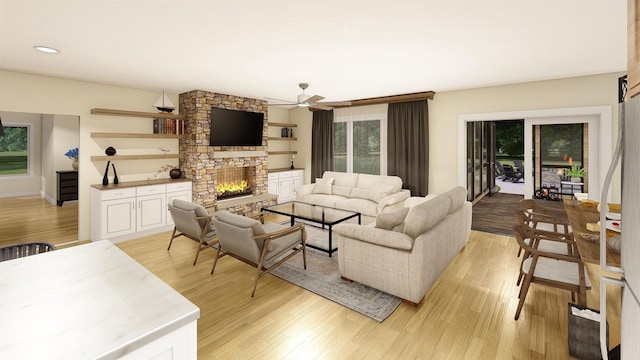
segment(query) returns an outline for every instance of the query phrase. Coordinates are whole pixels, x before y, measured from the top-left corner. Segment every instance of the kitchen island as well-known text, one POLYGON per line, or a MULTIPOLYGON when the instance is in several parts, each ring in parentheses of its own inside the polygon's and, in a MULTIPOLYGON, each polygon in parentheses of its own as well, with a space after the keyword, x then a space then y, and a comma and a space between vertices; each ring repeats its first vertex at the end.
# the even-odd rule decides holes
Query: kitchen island
POLYGON ((201 314, 199 308, 154 275, 110 242, 106 240, 8 261, 0 262, 0 359, 139 359, 154 358, 197 359, 197 320, 201 314))

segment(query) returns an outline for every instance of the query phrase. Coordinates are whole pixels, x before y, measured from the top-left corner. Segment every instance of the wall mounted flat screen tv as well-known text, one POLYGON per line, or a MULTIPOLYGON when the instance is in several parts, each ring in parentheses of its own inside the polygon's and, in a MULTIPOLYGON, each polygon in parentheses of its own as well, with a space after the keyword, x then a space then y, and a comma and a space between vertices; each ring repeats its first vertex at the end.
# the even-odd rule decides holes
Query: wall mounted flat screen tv
POLYGON ((259 112, 250 112, 235 110, 231 110, 216 108, 212 108, 210 122, 210 146, 262 146, 264 114, 259 112))

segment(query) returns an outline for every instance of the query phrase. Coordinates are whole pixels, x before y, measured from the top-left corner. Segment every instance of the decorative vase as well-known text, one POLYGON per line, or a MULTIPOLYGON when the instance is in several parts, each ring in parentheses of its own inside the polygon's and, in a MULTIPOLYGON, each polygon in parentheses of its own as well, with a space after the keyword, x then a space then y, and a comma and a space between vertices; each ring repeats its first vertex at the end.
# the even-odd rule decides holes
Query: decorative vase
POLYGON ((103 178, 102 183, 104 186, 108 185, 109 182, 108 177, 108 173, 110 162, 111 161, 108 161, 103 178))
POLYGON ((74 158, 72 164, 72 168, 77 171, 79 167, 79 163, 77 158, 74 158))
POLYGON ((571 182, 575 183, 579 183, 582 182, 582 178, 578 177, 571 177, 571 182))
POLYGON ((109 156, 112 156, 116 154, 116 149, 111 146, 110 146, 105 149, 105 154, 109 156))
POLYGON ((119 181, 115 167, 115 164, 113 163, 111 163, 114 174, 114 181, 113 179, 114 184, 118 184, 119 182, 119 181))
POLYGON ((294 164, 292 160, 291 163, 290 169, 294 169, 294 164))
POLYGON ((169 171, 169 176, 173 179, 177 179, 181 177, 182 175, 182 173, 180 169, 178 168, 174 168, 169 171))

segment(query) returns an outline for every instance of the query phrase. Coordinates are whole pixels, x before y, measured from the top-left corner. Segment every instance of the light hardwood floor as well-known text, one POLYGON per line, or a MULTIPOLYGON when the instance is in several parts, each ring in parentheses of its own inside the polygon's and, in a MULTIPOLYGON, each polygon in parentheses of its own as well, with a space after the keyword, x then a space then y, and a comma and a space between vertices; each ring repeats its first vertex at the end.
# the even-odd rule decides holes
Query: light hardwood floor
POLYGON ((62 207, 49 203, 42 197, 35 195, 0 199, 0 246, 37 241, 44 241, 57 245, 73 241, 78 239, 78 202, 64 202, 62 207))
MULTIPOLYGON (((260 280, 255 298, 250 298, 254 269, 230 257, 224 257, 219 262, 214 275, 209 275, 215 251, 207 249, 202 252, 196 266, 191 265, 197 243, 184 238, 177 238, 169 253, 166 249, 170 236, 168 232, 120 243, 119 247, 199 307, 202 313, 198 323, 198 359, 341 359, 345 358, 400 359, 567 359, 567 303, 571 301, 570 293, 533 284, 519 321, 513 320, 517 304, 518 289, 515 285, 519 260, 516 256, 517 245, 511 237, 473 231, 466 247, 454 260, 418 306, 404 302, 384 323, 379 323, 269 274, 260 280)), ((612 286, 608 289, 611 345, 619 344, 619 313, 620 291, 612 286)), ((598 268, 589 264, 588 271, 594 286, 588 293, 589 307, 599 308, 598 268)), ((32 224, 40 219, 29 211, 19 214, 30 226, 13 227, 11 231, 23 231, 23 237, 30 237, 39 228, 32 224)), ((18 212, 6 208, 0 200, 0 219, 18 212)), ((5 235, 11 222, 3 221, 0 225, 0 234, 5 235)), ((55 232, 49 232, 48 239, 56 242, 55 232)))
MULTIPOLYGON (((169 253, 165 250, 170 235, 166 233, 122 243, 118 246, 201 308, 201 317, 198 323, 198 359, 231 358, 297 359, 302 358, 336 359, 341 358, 421 359, 569 359, 567 343, 567 303, 571 301, 569 292, 544 287, 534 284, 528 295, 525 307, 518 321, 513 320, 518 300, 516 282, 519 260, 516 256, 517 246, 513 238, 474 231, 467 246, 456 258, 418 306, 404 302, 384 323, 378 323, 321 297, 270 275, 260 281, 255 299, 250 297, 254 269, 232 258, 222 257, 213 276, 209 275, 214 253, 210 248, 203 252, 196 266, 190 265, 196 243, 186 239, 177 239, 169 253)), ((596 285, 589 293, 588 306, 598 308, 597 267, 589 266, 590 277, 596 285)), ((612 344, 619 343, 619 319, 610 319, 612 344)), ((619 292, 612 289, 610 304, 619 303, 619 292)), ((619 314, 618 306, 610 306, 609 313, 619 314)))

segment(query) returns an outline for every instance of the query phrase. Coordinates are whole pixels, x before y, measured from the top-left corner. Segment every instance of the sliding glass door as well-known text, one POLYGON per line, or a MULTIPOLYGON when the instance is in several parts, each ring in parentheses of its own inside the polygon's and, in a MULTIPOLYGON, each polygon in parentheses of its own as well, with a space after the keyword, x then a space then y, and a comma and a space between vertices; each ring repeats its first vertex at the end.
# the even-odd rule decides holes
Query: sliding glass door
POLYGON ((495 185, 495 126, 494 122, 488 121, 467 122, 467 197, 470 202, 491 192, 495 185))

